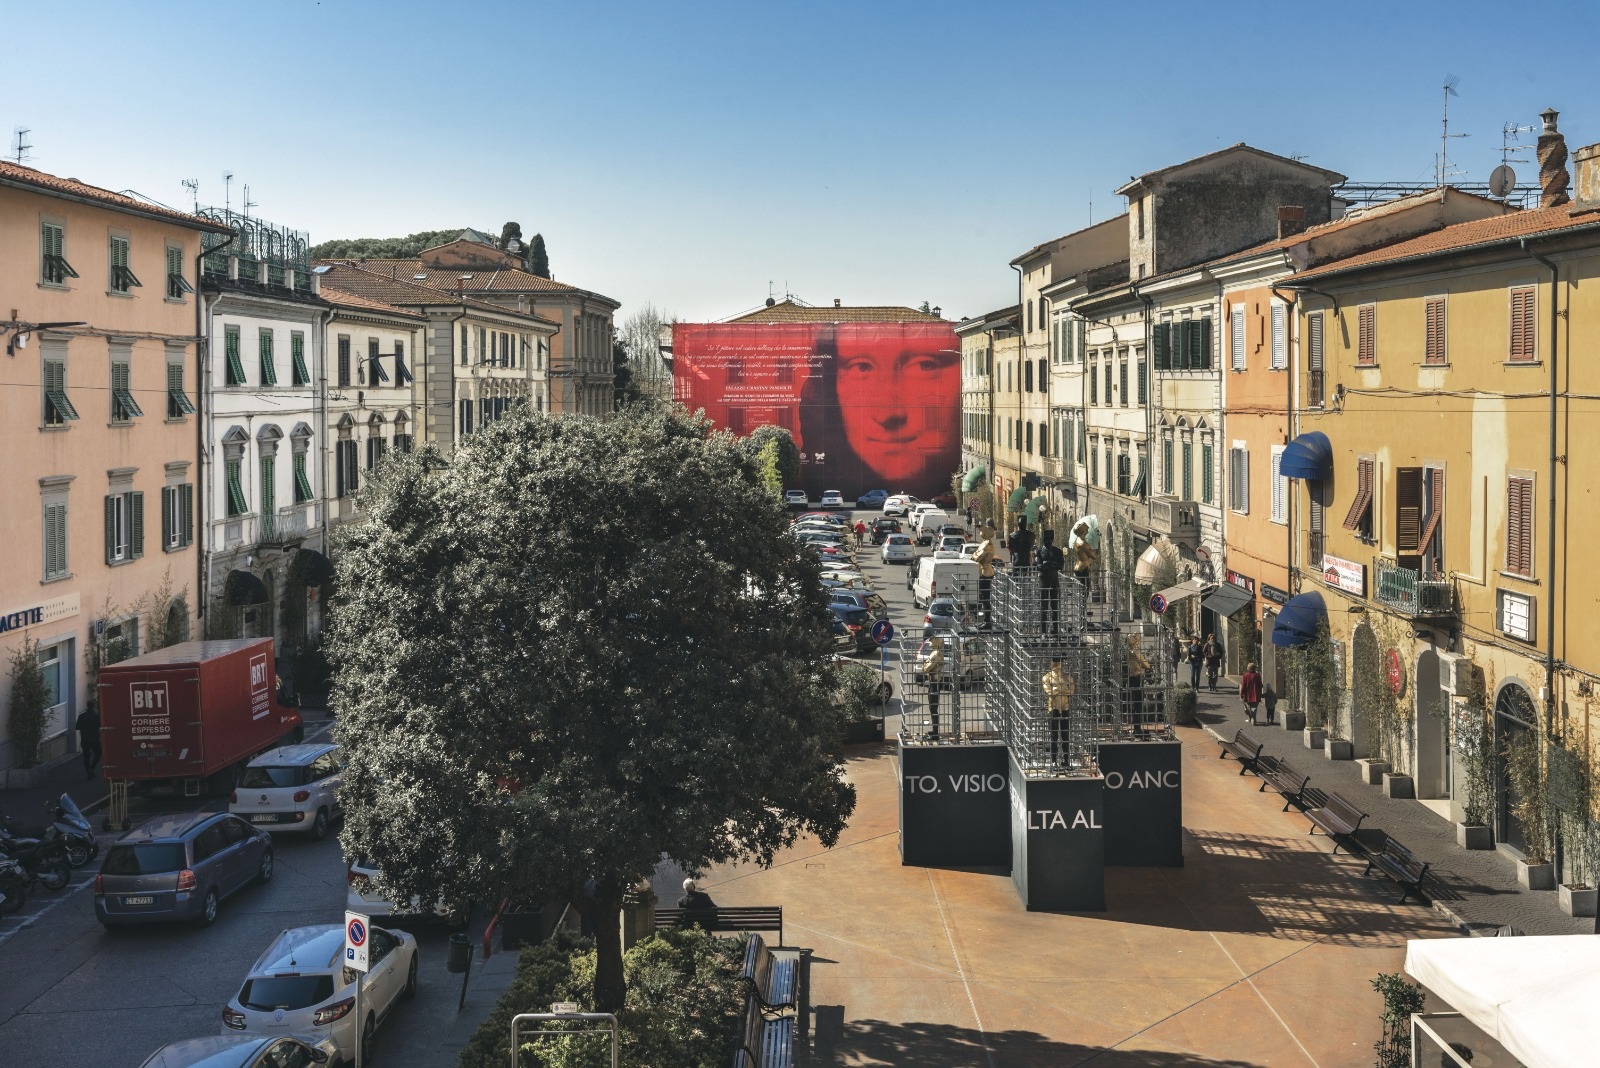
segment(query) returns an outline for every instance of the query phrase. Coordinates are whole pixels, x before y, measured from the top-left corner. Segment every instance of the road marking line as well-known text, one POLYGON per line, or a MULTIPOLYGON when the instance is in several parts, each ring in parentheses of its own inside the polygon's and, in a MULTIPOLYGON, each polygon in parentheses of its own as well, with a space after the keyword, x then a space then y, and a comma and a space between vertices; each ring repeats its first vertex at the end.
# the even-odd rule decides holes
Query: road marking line
POLYGON ((965 973, 948 919, 931 869, 925 869, 926 874, 948 943, 950 947, 958 976, 966 993, 983 1047, 986 1061, 990 1068, 994 1068, 993 1056, 971 986, 965 973))

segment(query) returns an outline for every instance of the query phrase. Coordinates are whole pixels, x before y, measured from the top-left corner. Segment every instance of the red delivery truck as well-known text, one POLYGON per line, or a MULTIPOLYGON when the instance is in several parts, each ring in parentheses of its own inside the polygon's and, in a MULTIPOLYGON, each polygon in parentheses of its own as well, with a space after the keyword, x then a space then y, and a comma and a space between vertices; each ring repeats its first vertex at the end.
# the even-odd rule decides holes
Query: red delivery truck
POLYGON ((232 789, 234 768, 261 751, 304 736, 301 714, 277 701, 273 639, 261 638, 186 642, 101 668, 98 681, 105 778, 182 789, 185 794, 232 789))

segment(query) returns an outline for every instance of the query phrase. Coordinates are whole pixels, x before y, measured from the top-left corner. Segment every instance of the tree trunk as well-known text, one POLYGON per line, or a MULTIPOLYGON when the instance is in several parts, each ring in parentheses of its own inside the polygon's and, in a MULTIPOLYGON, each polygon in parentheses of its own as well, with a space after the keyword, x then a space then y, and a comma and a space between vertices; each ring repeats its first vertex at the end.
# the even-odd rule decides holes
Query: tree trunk
POLYGON ((597 1012, 618 1013, 623 1008, 626 990, 622 964, 621 915, 623 893, 621 883, 613 878, 597 881, 592 907, 597 961, 593 994, 597 1012))

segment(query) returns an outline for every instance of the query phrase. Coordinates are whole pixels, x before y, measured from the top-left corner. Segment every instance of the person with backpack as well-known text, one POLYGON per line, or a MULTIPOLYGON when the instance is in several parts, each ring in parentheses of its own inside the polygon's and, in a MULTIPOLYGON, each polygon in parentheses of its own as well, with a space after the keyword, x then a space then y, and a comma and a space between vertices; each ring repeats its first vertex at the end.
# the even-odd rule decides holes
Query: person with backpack
POLYGON ((1214 633, 1208 635, 1203 651, 1208 680, 1208 687, 1211 692, 1216 692, 1222 657, 1221 645, 1217 641, 1214 633))

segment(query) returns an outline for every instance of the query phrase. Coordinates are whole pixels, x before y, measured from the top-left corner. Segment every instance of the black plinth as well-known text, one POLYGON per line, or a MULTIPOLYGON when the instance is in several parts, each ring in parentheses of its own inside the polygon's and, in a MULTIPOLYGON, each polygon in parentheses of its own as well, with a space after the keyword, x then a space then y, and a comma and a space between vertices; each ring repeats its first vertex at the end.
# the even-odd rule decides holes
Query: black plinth
POLYGON ((1104 881, 1105 849, 1103 782, 1102 778, 1028 779, 1014 759, 1010 760, 1012 879, 1028 911, 1105 911, 1104 881))
POLYGON ((921 746, 902 743, 899 750, 900 788, 900 843, 903 865, 934 867, 1007 867, 1011 864, 1009 786, 1006 748, 1000 744, 921 746))
POLYGON ((1105 782, 1105 865, 1110 866, 1140 866, 1183 867, 1181 743, 1174 740, 1105 743, 1098 747, 1098 763, 1105 782))

